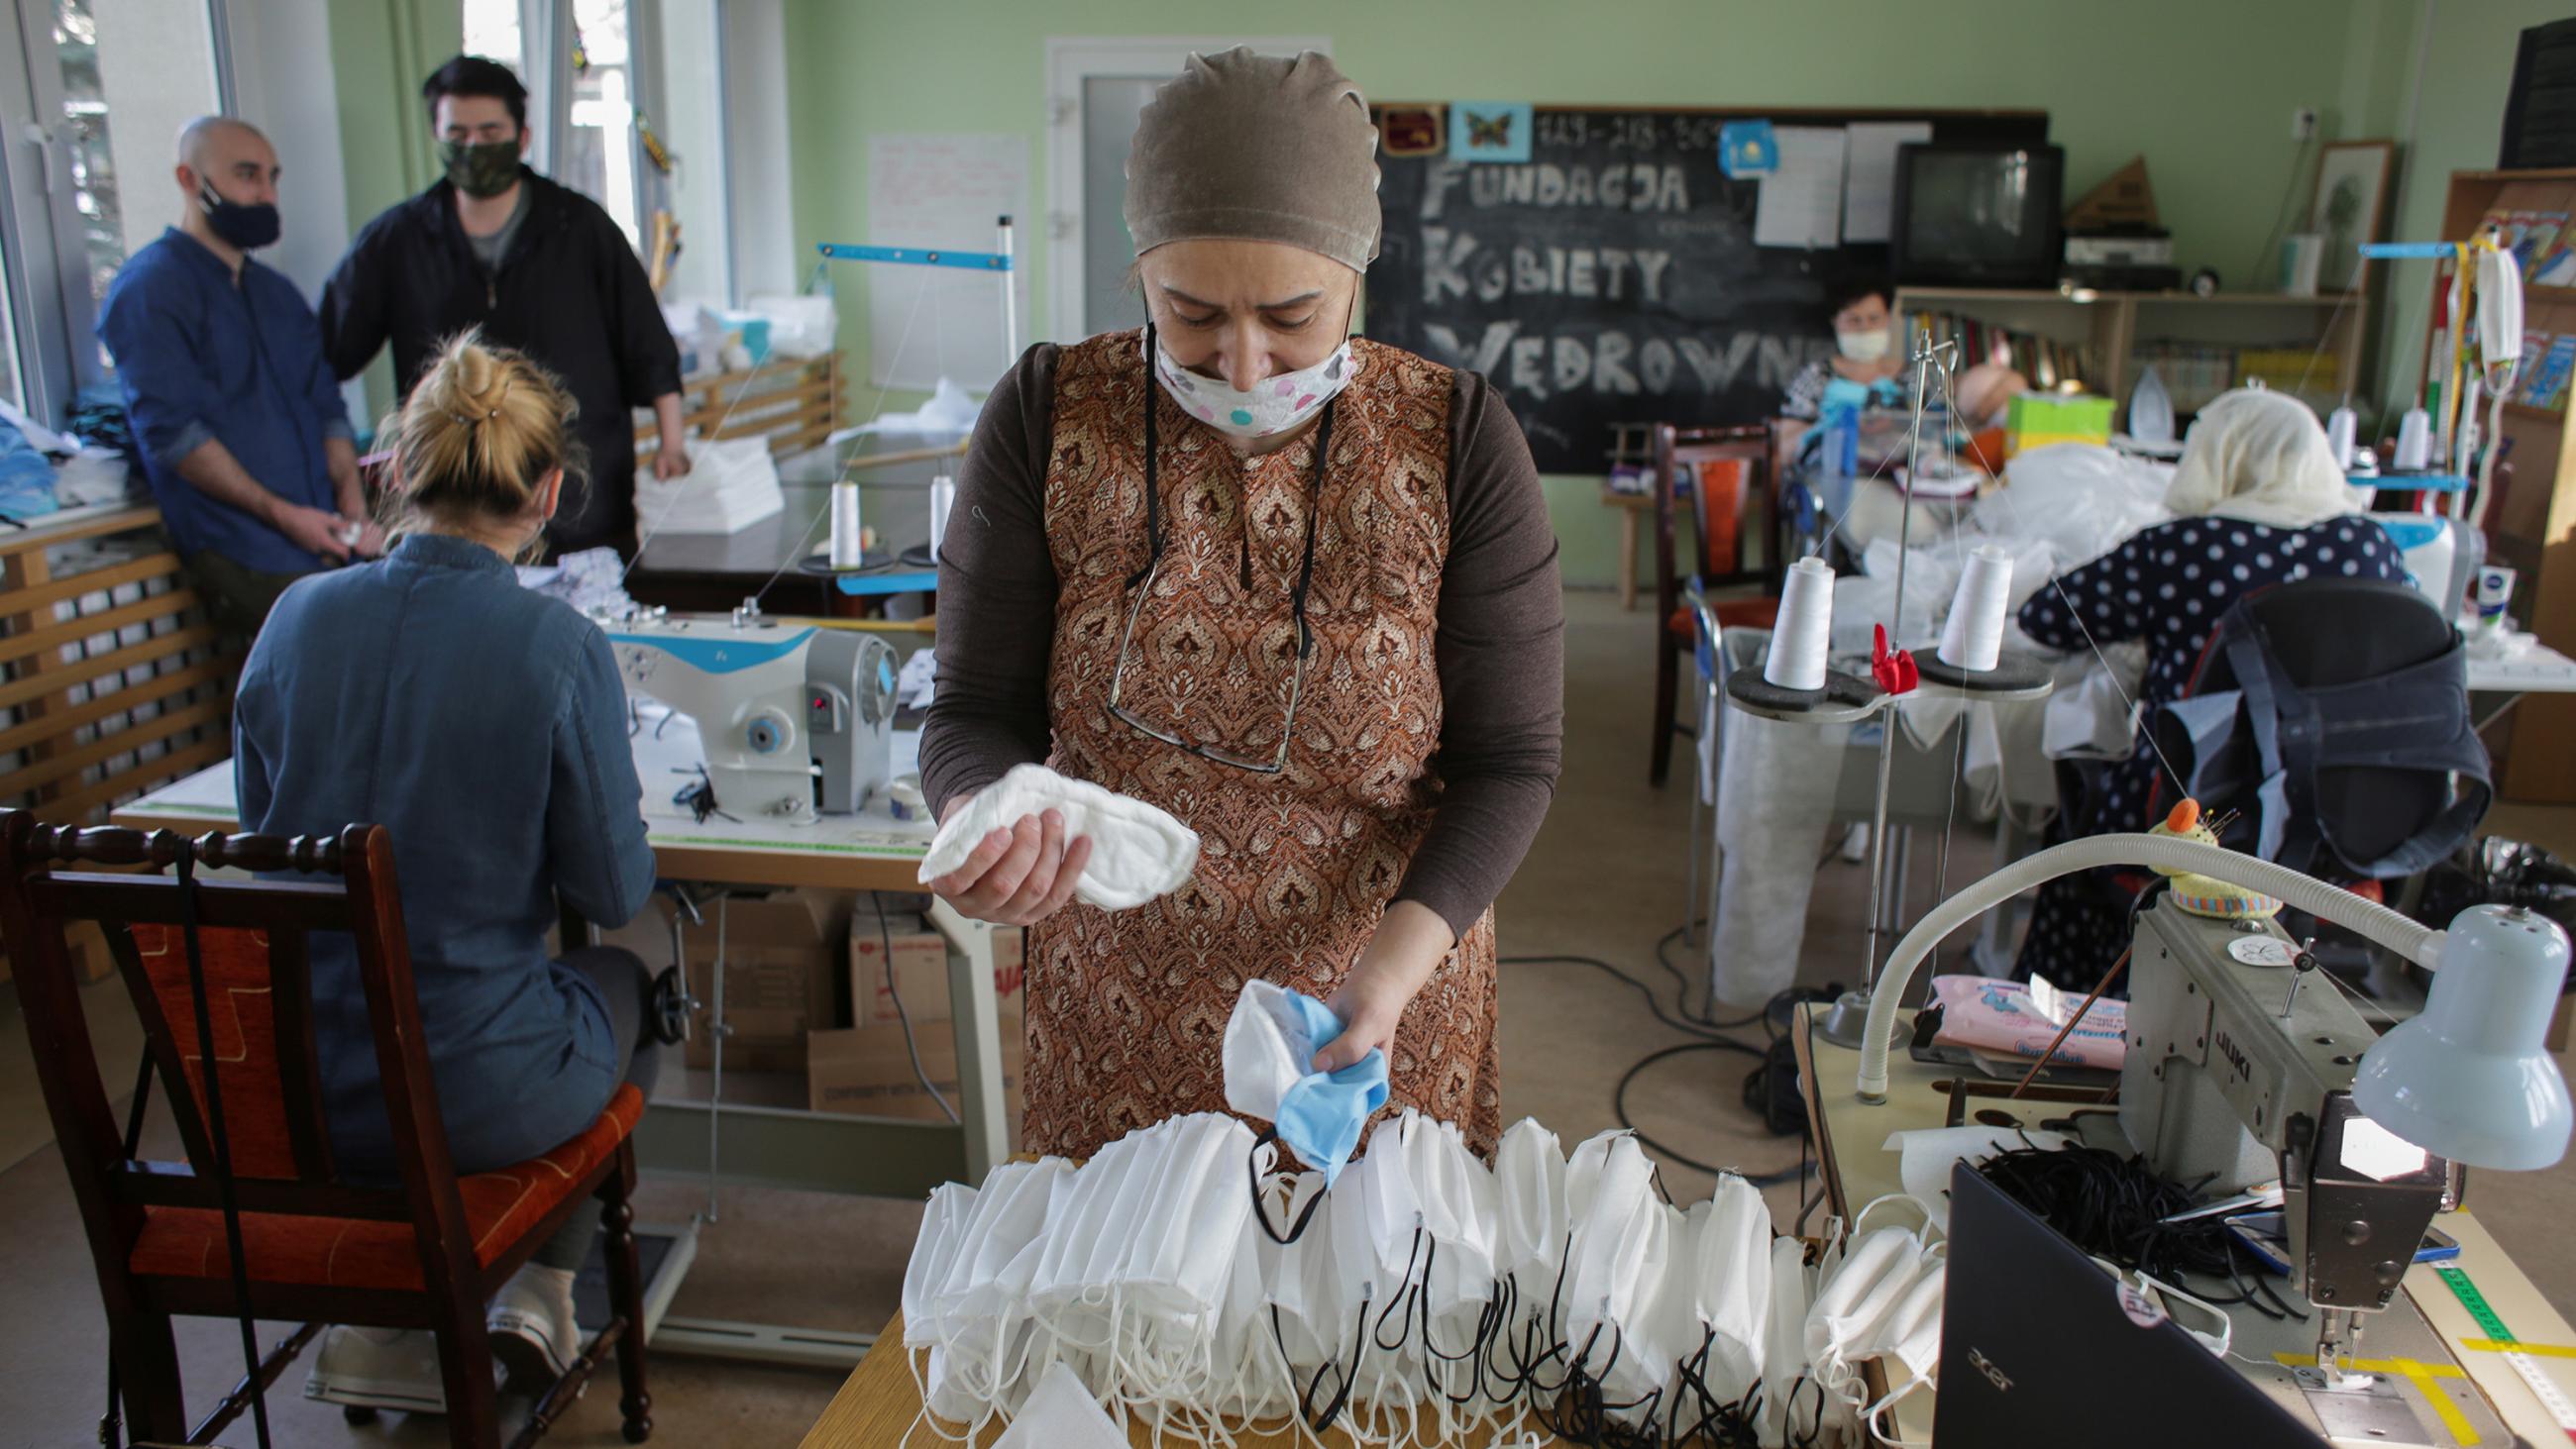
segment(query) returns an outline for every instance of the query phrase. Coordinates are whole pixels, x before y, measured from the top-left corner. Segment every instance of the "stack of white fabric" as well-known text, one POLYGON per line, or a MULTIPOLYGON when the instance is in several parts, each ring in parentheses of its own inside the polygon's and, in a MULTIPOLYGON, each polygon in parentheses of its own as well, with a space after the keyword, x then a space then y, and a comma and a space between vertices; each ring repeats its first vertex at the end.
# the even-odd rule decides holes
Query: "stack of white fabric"
POLYGON ((692 470, 672 480, 658 480, 647 470, 639 474, 635 490, 640 530, 647 537, 664 534, 732 534, 783 511, 784 503, 778 472, 765 438, 752 437, 720 441, 692 441, 688 446, 692 470))
POLYGON ((1341 1428, 1362 1445, 1476 1442, 1542 1423, 1571 1443, 1750 1430, 1762 1444, 1860 1442, 1860 1424, 1931 1379, 1937 1358, 1943 1272, 1929 1226, 1881 1227, 1832 1242, 1816 1267, 1795 1239, 1776 1238, 1762 1195, 1742 1178, 1722 1177, 1712 1198, 1683 1210, 1664 1200, 1634 1136, 1604 1132, 1565 1154, 1553 1134, 1525 1119, 1505 1134, 1490 1169, 1449 1125, 1408 1111, 1385 1123, 1328 1193, 1316 1172, 1288 1174, 1240 1121, 1217 1113, 1173 1118, 1112 1142, 1081 1167, 1057 1158, 999 1166, 979 1188, 950 1183, 933 1192, 902 1288, 906 1345, 929 1415, 976 1430, 1017 1415, 1059 1365, 1111 1413, 1194 1443, 1229 1441, 1236 1429, 1341 1428), (1860 1366, 1881 1358, 1893 1392, 1869 1403, 1860 1366))
POLYGON ((517 572, 522 587, 560 599, 586 615, 622 616, 634 606, 622 586, 625 570, 624 561, 614 548, 603 547, 563 556, 554 566, 521 566, 517 572))

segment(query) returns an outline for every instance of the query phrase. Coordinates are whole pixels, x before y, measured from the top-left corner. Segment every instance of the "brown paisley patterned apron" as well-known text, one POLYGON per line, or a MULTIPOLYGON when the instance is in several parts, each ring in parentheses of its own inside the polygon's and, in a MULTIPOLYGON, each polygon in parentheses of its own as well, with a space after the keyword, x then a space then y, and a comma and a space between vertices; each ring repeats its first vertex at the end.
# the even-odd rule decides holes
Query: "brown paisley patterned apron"
MULTIPOLYGON (((1061 593, 1048 686, 1056 770, 1162 806, 1200 833, 1203 848, 1192 881, 1154 904, 1113 915, 1076 903, 1028 932, 1025 1147, 1084 1157, 1111 1139, 1175 1113, 1224 1110, 1221 1039, 1243 981, 1257 976, 1326 999, 1369 941, 1425 831, 1440 788, 1430 769, 1443 717, 1434 641, 1448 529, 1450 370, 1365 339, 1354 344, 1354 379, 1337 400, 1318 500, 1312 433, 1264 457, 1244 458, 1150 385, 1137 331, 1065 347, 1057 363, 1043 510, 1061 593), (1127 581, 1147 564, 1143 409, 1152 398, 1164 550, 1130 640, 1122 708, 1165 732, 1242 758, 1266 759, 1277 752, 1298 652, 1290 595, 1304 557, 1308 507, 1319 507, 1307 618, 1313 635, 1283 774, 1265 775, 1199 758, 1111 716, 1107 703, 1133 596, 1127 581)), ((1404 1014, 1391 1053, 1392 1103, 1458 1123, 1477 1150, 1490 1153, 1500 1130, 1494 937, 1490 911, 1463 936, 1404 1014)))

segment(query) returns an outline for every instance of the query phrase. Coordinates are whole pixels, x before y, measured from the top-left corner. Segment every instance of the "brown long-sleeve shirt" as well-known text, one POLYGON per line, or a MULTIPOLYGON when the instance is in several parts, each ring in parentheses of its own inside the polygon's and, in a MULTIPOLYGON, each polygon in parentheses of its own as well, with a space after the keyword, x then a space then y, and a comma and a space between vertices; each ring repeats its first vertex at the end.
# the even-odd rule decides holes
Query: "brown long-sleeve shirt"
MULTIPOLYGON (((1556 543, 1527 443, 1503 401, 1481 375, 1459 371, 1450 407, 1449 544, 1440 584, 1436 652, 1444 719, 1433 767, 1443 785, 1432 820, 1395 899, 1420 901, 1462 935, 1492 902, 1522 860, 1552 798, 1562 739, 1563 616, 1556 543)), ((970 445, 940 557, 938 686, 919 752, 924 786, 935 817, 952 798, 986 786, 1017 764, 1047 759, 1052 739, 1045 692, 1060 590, 1044 525, 1057 347, 1032 347, 992 390, 970 445)))

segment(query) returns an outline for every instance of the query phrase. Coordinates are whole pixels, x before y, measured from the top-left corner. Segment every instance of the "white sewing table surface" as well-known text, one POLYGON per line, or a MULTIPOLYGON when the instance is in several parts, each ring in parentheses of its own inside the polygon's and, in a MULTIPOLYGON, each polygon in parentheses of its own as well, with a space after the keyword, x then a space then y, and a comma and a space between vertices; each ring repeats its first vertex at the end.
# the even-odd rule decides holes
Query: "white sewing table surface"
MULTIPOLYGON (((1901 1044, 1890 1054, 1888 1102, 1875 1107, 1859 1102, 1855 1088, 1860 1052, 1831 1043, 1812 1033, 1813 1007, 1801 1005, 1793 1034, 1803 1096, 1815 1130, 1827 1211, 1845 1216, 1881 1195, 1901 1191, 1899 1156, 1884 1149, 1890 1133, 1945 1126, 1948 1096, 1934 1085, 1957 1071, 1913 1061, 1901 1044)), ((2468 1209, 2438 1217, 2436 1225, 2461 1245, 2455 1265, 2469 1275, 2502 1321, 2562 1391, 2576 1397, 2576 1333, 2468 1209)), ((2536 1447, 2568 1439, 2431 1266, 2418 1264, 2409 1271, 2403 1289, 2452 1351, 2508 1428, 2536 1447)), ((1904 1430, 1929 1432, 1931 1395, 1919 1394, 1901 1403, 1900 1408, 1925 1407, 1903 1415, 1904 1430)), ((1909 1037, 1914 1012, 1898 1014, 1909 1037)), ((2474 1205, 2476 1174, 2471 1174, 2469 1200, 2474 1205)), ((2429 1422, 2424 1426, 2438 1437, 2443 1429, 2429 1422)), ((2052 1112, 2067 1110, 2060 1104, 2044 1104, 2052 1112)), ((2362 1349, 2369 1364, 2367 1330, 2362 1349)))
MULTIPOLYGON (((927 821, 899 822, 890 814, 882 791, 855 815, 827 815, 806 826, 767 820, 693 819, 689 808, 674 803, 673 794, 693 777, 702 758, 695 729, 684 716, 662 724, 666 712, 650 701, 642 702, 631 744, 642 789, 642 812, 663 879, 728 885, 902 891, 918 890, 917 869, 935 833, 927 821)), ((147 830, 167 828, 185 833, 237 829, 239 817, 233 765, 228 759, 147 794, 111 813, 114 824, 147 830)), ((894 734, 892 771, 898 777, 915 771, 919 731, 899 730, 894 734)))

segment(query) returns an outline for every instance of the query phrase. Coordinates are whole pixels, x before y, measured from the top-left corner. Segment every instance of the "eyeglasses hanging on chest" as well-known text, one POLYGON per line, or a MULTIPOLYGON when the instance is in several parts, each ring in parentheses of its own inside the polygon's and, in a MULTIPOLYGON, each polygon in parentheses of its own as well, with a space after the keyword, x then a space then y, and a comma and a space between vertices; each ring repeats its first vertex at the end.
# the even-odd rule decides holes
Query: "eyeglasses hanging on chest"
MULTIPOLYGON (((1145 399, 1144 484, 1149 551, 1145 566, 1126 580, 1130 601, 1110 685, 1108 707, 1111 715, 1145 736, 1211 762, 1264 775, 1284 773, 1313 640, 1307 616, 1307 603, 1314 569, 1317 527, 1337 401, 1326 403, 1317 426, 1301 559, 1289 597, 1296 645, 1275 749, 1264 754, 1185 738, 1180 721, 1164 724, 1142 719, 1125 698, 1138 622, 1159 578, 1165 551, 1159 492, 1157 423, 1160 402, 1149 374, 1145 399)), ((1244 582, 1250 583, 1247 561, 1244 582)))

